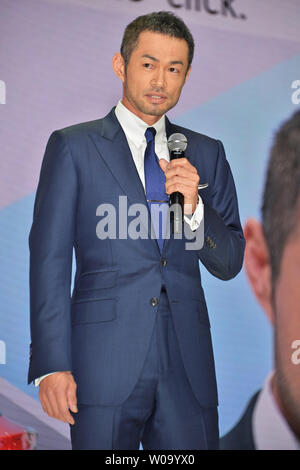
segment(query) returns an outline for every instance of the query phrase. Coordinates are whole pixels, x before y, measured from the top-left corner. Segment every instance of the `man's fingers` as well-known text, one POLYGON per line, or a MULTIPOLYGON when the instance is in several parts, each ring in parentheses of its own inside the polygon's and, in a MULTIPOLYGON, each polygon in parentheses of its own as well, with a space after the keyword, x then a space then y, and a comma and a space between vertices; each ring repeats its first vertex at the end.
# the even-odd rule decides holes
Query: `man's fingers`
POLYGON ((62 399, 62 397, 51 393, 50 391, 50 398, 44 397, 41 401, 43 409, 49 416, 74 425, 74 420, 69 412, 68 408, 67 399, 62 399))
POLYGON ((68 400, 67 395, 67 391, 64 392, 66 393, 61 393, 57 395, 58 410, 59 414, 56 419, 59 419, 70 424, 74 424, 74 420, 69 411, 68 400))
POLYGON ((68 409, 64 409, 63 411, 62 409, 60 416, 57 418, 63 421, 72 425, 74 425, 75 422, 73 417, 69 411, 68 409))
POLYGON ((177 176, 184 177, 196 182, 197 184, 200 179, 200 178, 197 172, 191 171, 191 169, 184 167, 178 167, 178 166, 166 170, 165 175, 167 180, 177 176))
POLYGON ((162 170, 165 172, 166 169, 168 165, 168 161, 163 158, 160 158, 159 160, 159 164, 162 170))
POLYGON ((165 188, 167 193, 170 188, 176 185, 179 186, 188 187, 192 189, 192 190, 196 190, 197 189, 197 185, 193 182, 191 181, 187 178, 177 176, 169 180, 165 183, 165 188))
POLYGON ((77 413, 78 412, 78 408, 77 407, 76 402, 71 401, 69 405, 69 409, 74 413, 77 413))
POLYGON ((75 421, 69 410, 69 409, 73 412, 77 412, 76 388, 76 384, 70 372, 58 372, 50 375, 42 380, 40 387, 39 397, 44 411, 50 416, 73 425, 75 421))
POLYGON ((73 417, 68 410, 67 415, 67 417, 66 422, 71 425, 74 425, 75 423, 75 421, 73 417))
POLYGON ((182 158, 175 159, 168 161, 166 166, 164 162, 167 160, 165 160, 161 158, 159 161, 160 162, 163 160, 163 166, 169 170, 175 167, 183 167, 187 168, 192 172, 197 173, 197 171, 196 167, 193 166, 186 157, 182 157, 182 158))
POLYGON ((191 165, 186 158, 178 159, 185 161, 179 165, 176 164, 177 160, 172 161, 166 165, 163 164, 165 171, 165 175, 166 179, 165 188, 167 194, 171 194, 175 191, 178 191, 184 194, 184 196, 191 197, 195 194, 198 194, 198 186, 200 178, 197 172, 196 168, 191 165))
POLYGON ((45 404, 47 409, 47 413, 50 417, 57 418, 58 414, 59 416, 59 411, 57 402, 56 397, 53 391, 52 390, 48 390, 46 394, 45 392, 42 399, 45 404))
POLYGON ((174 192, 178 191, 182 193, 185 197, 189 197, 196 196, 198 193, 197 187, 187 179, 182 179, 178 178, 178 179, 168 182, 165 185, 165 190, 167 194, 171 194, 174 192))
POLYGON ((46 394, 42 395, 40 393, 40 401, 43 409, 45 413, 49 415, 49 416, 53 416, 53 411, 51 407, 48 398, 44 395, 46 394))
POLYGON ((76 394, 76 386, 74 387, 69 387, 67 394, 67 400, 69 409, 74 413, 76 413, 78 412, 76 394))

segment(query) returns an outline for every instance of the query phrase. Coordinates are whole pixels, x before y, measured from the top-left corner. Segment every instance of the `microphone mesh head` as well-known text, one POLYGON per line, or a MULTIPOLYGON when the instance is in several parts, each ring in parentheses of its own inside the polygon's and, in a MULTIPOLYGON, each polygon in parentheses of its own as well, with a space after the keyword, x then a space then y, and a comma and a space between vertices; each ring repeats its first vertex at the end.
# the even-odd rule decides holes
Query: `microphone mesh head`
POLYGON ((185 151, 185 150, 187 146, 187 140, 185 136, 183 134, 179 133, 175 133, 171 135, 168 140, 168 147, 170 151, 185 151))

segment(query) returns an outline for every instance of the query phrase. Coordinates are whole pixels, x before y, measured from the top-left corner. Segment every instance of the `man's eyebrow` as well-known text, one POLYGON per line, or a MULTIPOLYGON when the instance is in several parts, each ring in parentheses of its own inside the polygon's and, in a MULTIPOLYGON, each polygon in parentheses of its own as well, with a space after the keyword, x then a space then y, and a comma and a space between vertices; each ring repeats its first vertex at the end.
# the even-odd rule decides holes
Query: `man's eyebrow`
POLYGON ((170 64, 172 65, 179 64, 184 65, 183 62, 178 60, 179 61, 171 61, 170 64))
POLYGON ((160 61, 156 58, 148 54, 145 54, 141 57, 144 58, 148 58, 154 61, 158 62, 160 61))
MULTIPOLYGON (((148 58, 156 62, 160 62, 159 59, 156 58, 148 54, 145 54, 141 57, 144 58, 148 58)), ((178 60, 174 61, 171 61, 170 64, 171 65, 179 64, 184 65, 182 61, 178 60)))

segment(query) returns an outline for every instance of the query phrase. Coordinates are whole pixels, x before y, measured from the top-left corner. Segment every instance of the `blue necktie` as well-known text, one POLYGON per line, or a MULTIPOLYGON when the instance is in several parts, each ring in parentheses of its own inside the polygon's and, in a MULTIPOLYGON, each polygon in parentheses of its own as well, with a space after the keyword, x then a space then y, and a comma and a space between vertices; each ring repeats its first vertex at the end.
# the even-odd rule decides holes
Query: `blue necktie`
POLYGON ((144 159, 145 183, 145 191, 149 209, 151 214, 155 215, 152 219, 153 225, 160 251, 162 251, 165 231, 165 223, 167 219, 167 213, 169 205, 168 203, 169 197, 165 191, 165 177, 164 173, 160 167, 158 158, 155 152, 155 138, 156 130, 152 127, 146 129, 145 135, 147 143, 144 159))

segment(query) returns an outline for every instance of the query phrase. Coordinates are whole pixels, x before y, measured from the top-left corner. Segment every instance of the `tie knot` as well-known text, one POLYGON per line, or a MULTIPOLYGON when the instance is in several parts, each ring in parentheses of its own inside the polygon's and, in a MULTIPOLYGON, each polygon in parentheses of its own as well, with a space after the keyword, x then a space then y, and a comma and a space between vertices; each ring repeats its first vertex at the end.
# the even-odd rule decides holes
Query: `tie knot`
POLYGON ((154 140, 156 133, 156 132, 155 128, 151 127, 150 127, 146 129, 145 134, 146 139, 147 143, 148 143, 154 140))

